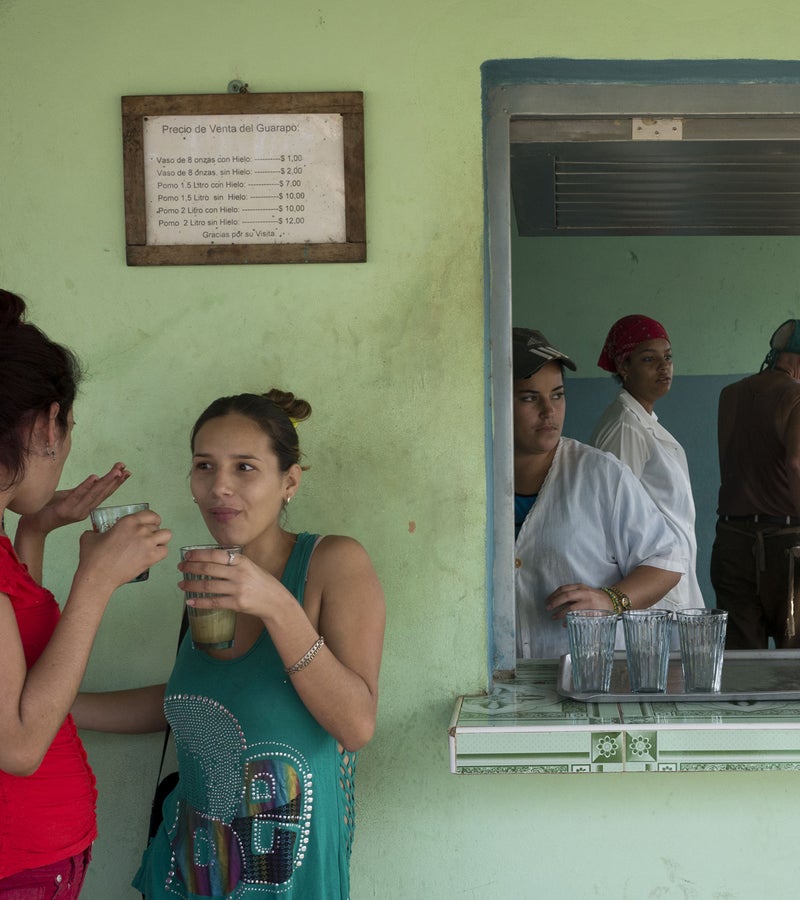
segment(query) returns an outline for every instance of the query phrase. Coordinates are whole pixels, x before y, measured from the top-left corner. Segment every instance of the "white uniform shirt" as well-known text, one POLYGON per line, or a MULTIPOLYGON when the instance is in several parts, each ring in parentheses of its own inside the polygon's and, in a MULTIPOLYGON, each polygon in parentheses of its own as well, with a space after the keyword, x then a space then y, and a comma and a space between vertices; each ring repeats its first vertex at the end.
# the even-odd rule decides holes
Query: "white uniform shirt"
POLYGON ((686 455, 681 445, 659 422, 655 413, 650 413, 631 395, 624 389, 604 412, 595 429, 591 441, 594 446, 612 453, 629 466, 676 533, 687 544, 689 560, 688 570, 676 587, 657 605, 677 610, 689 607, 703 607, 704 603, 696 574, 697 545, 695 531, 695 510, 686 455))
POLYGON ((685 551, 653 502, 629 468, 611 455, 571 439, 562 438, 535 504, 523 523, 515 545, 515 589, 517 620, 517 655, 524 658, 553 658, 568 652, 568 640, 563 618, 554 620, 544 604, 552 592, 563 584, 583 583, 593 588, 615 584, 641 564, 679 573, 686 572, 685 551))

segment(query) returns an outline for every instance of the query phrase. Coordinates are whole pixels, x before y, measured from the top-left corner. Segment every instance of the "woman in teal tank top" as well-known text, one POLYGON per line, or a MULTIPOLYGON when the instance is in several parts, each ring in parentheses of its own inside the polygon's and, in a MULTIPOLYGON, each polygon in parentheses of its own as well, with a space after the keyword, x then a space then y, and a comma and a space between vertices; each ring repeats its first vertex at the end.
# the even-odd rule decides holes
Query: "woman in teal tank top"
MULTIPOLYGON (((307 402, 275 389, 264 395, 245 394, 218 399, 201 415, 192 432, 192 494, 211 534, 219 545, 241 545, 241 556, 222 550, 193 551, 178 567, 186 575, 205 575, 210 598, 186 601, 197 608, 224 607, 237 611, 236 635, 232 648, 196 650, 187 634, 163 694, 163 709, 175 736, 180 776, 177 788, 164 800, 162 825, 147 850, 134 884, 149 900, 280 897, 286 900, 348 900, 349 862, 354 830, 353 793, 356 753, 374 734, 385 611, 380 584, 363 546, 348 537, 290 533, 281 526, 282 512, 300 486, 302 475, 296 425, 311 413, 307 402)), ((99 728, 101 701, 96 698, 85 714, 99 728)), ((197 581, 181 581, 181 590, 197 589, 197 581)), ((118 701, 120 693, 100 696, 118 701)))

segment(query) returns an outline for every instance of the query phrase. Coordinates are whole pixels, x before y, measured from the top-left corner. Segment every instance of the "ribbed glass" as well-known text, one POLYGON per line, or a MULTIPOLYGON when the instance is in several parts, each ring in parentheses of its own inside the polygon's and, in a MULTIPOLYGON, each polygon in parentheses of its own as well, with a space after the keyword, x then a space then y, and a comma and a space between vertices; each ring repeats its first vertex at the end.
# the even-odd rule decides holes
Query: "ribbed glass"
POLYGON ((647 609, 645 610, 625 610, 622 615, 626 646, 626 653, 631 692, 636 693, 663 693, 666 689, 673 613, 669 610, 647 609))
POLYGON ((681 652, 681 658, 685 692, 720 692, 724 655, 724 650, 728 613, 724 610, 712 608, 691 608, 677 612, 677 618, 681 652))
POLYGON ((610 611, 589 609, 569 611, 566 615, 574 689, 580 693, 608 693, 613 665, 613 657, 618 616, 610 611))

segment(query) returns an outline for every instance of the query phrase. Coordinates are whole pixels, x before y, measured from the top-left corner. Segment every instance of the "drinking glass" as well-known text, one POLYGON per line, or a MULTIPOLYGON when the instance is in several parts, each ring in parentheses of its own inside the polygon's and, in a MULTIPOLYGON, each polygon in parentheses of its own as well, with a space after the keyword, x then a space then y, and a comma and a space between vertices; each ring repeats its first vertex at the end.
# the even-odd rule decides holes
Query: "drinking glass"
POLYGON ((728 616, 727 611, 714 608, 689 608, 677 612, 677 618, 681 651, 681 660, 685 692, 720 692, 725 640, 728 616))
MULTIPOLYGON (((91 511, 90 516, 94 532, 106 532, 121 518, 134 513, 149 509, 149 503, 137 503, 133 504, 99 507, 91 511)), ((148 569, 127 583, 136 583, 146 581, 149 577, 149 569, 148 569)))
POLYGON ((613 657, 618 618, 617 614, 608 610, 585 609, 569 611, 566 616, 572 671, 573 685, 578 693, 608 693, 613 665, 613 657))
MULTIPOLYGON (((193 606, 187 606, 187 615, 193 646, 197 649, 223 649, 233 646, 236 626, 236 611, 225 608, 197 608, 193 606)), ((241 554, 242 546, 211 544, 204 545, 191 545, 180 548, 181 560, 184 561, 187 553, 193 551, 221 549, 233 554, 241 554)), ((215 595, 200 591, 186 591, 185 599, 200 598, 204 599, 215 595)), ((184 580, 208 580, 208 576, 183 573, 184 580)))
POLYGON ((623 611, 622 616, 626 647, 626 655, 631 691, 635 693, 662 693, 666 691, 668 665, 673 614, 671 610, 653 609, 623 611))

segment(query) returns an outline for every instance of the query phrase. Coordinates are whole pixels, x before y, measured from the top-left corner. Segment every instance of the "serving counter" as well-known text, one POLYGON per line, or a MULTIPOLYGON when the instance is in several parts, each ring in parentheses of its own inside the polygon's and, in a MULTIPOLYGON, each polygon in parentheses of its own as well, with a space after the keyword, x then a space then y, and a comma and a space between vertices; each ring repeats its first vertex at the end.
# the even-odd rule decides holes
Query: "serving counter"
POLYGON ((457 774, 531 774, 800 770, 800 700, 774 700, 650 702, 645 694, 629 702, 583 702, 560 695, 557 690, 559 660, 520 660, 514 680, 495 683, 491 693, 458 697, 449 730, 450 770, 457 774))

